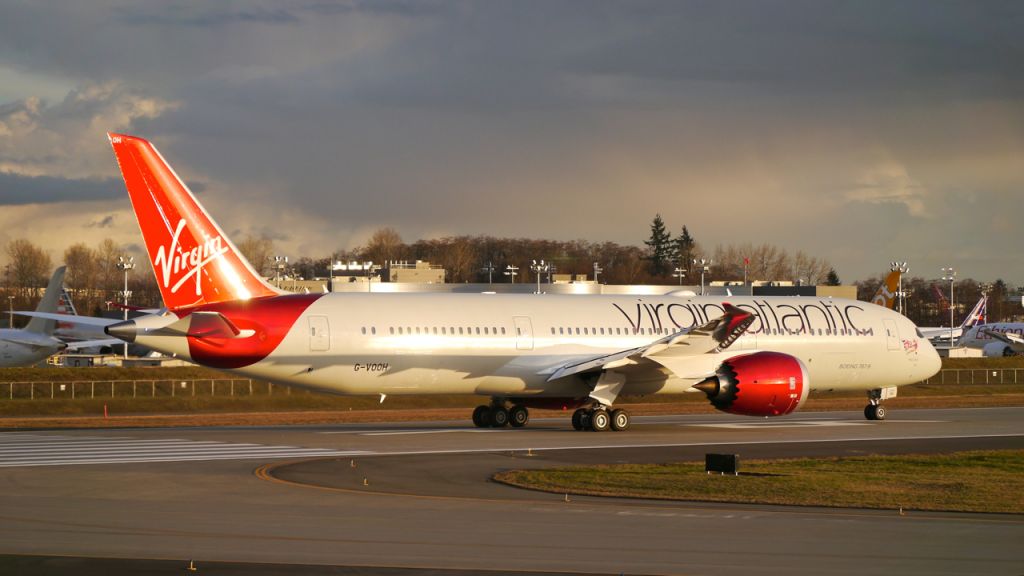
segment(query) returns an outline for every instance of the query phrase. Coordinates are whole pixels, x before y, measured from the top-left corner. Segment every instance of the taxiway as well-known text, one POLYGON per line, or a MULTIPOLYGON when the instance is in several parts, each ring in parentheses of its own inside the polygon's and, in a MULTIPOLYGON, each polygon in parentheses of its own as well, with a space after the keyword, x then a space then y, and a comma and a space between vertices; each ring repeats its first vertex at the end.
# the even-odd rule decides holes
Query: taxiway
POLYGON ((239 562, 405 568, 648 574, 718 574, 783 573, 1020 574, 1024 569, 1024 515, 958 514, 727 505, 572 497, 523 491, 488 481, 496 470, 585 463, 654 462, 702 458, 705 452, 735 452, 744 457, 927 452, 1024 447, 1024 408, 895 410, 885 422, 867 422, 858 412, 804 413, 768 420, 712 415, 638 418, 627 433, 573 432, 565 420, 537 420, 525 429, 478 430, 463 422, 285 427, 95 430, 41 430, 0 433, 0 554, 239 562))

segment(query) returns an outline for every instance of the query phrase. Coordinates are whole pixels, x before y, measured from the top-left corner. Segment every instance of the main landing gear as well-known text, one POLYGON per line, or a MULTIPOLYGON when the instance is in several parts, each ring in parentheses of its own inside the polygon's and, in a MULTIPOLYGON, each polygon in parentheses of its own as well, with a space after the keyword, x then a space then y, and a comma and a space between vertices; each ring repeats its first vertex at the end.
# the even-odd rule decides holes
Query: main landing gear
POLYGON ((615 431, 623 431, 629 428, 631 418, 628 412, 622 409, 614 409, 610 411, 602 405, 592 408, 579 408, 572 414, 572 425, 575 430, 588 430, 602 432, 610 430, 615 431))
POLYGON ((481 405, 475 408, 472 416, 472 420, 475 426, 479 428, 489 428, 487 427, 499 428, 510 426, 517 428, 525 426, 529 421, 529 412, 526 406, 520 405, 514 405, 509 409, 502 403, 493 403, 490 405, 481 405))

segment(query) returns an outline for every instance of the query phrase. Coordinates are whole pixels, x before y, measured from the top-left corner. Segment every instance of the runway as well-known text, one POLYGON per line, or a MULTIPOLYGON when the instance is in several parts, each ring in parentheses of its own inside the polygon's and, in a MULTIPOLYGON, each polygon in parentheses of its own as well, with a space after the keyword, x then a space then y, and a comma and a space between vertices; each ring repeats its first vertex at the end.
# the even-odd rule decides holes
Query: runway
POLYGON ((769 420, 714 415, 635 418, 634 428, 624 433, 572 432, 566 419, 538 420, 525 429, 478 430, 463 422, 285 427, 35 431, 0 433, 0 554, 367 567, 365 574, 386 568, 492 570, 625 574, 778 574, 785 573, 1018 574, 1024 571, 1024 515, 954 514, 723 505, 571 497, 518 490, 488 481, 496 470, 584 463, 655 462, 701 458, 709 451, 739 453, 743 457, 927 452, 1024 447, 1024 408, 897 410, 885 422, 869 422, 854 412, 805 413, 769 420))

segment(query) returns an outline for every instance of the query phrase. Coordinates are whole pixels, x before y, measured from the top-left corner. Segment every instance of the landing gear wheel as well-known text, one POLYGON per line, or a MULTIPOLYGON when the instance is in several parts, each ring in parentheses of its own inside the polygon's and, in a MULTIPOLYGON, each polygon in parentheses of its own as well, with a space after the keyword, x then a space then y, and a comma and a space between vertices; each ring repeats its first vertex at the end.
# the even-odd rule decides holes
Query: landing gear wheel
POLYGON ((607 431, 610 426, 610 417, 607 411, 603 409, 596 409, 589 414, 590 426, 591 430, 598 432, 607 431))
POLYGON ((586 429, 584 422, 584 416, 586 415, 587 409, 581 408, 574 411, 571 419, 573 428, 578 431, 586 429))
POLYGON ((485 405, 480 405, 474 409, 472 416, 472 421, 475 426, 479 428, 485 428, 490 426, 489 415, 490 407, 485 405))
POLYGON ((490 425, 495 428, 501 428, 507 426, 509 423, 509 414, 508 410, 501 406, 494 406, 490 408, 489 415, 490 425))
POLYGON ((529 421, 529 413, 527 407, 520 405, 516 405, 509 411, 509 422, 512 427, 519 428, 525 426, 529 421))
POLYGON ((626 410, 620 409, 615 409, 610 413, 611 419, 610 426, 613 431, 623 431, 628 429, 630 424, 630 415, 626 410))
POLYGON ((885 410, 883 406, 879 404, 875 404, 866 406, 864 412, 866 419, 871 420, 884 420, 886 415, 885 410))

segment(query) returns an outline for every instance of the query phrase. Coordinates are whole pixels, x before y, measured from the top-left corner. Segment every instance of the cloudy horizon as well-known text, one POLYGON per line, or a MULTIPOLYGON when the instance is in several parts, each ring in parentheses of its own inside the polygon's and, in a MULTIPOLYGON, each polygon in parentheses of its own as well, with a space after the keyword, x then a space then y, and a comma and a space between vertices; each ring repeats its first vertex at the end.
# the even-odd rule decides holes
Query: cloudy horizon
POLYGON ((1012 234, 1024 212, 1024 39, 1024 5, 1010 2, 459 2, 453 1, 140 3, 107 0, 65 5, 0 1, 0 245, 24 237, 46 248, 56 262, 73 242, 138 244, 141 238, 104 132, 128 132, 151 139, 231 235, 269 234, 284 254, 318 256, 360 245, 379 227, 393 226, 406 241, 448 235, 481 235, 642 243, 657 212, 676 235, 684 224, 708 251, 720 244, 769 243, 829 260, 845 282, 876 276, 894 259, 909 261, 912 276, 938 278, 942 266, 954 266, 960 277, 1024 284, 1022 251, 1012 234))

